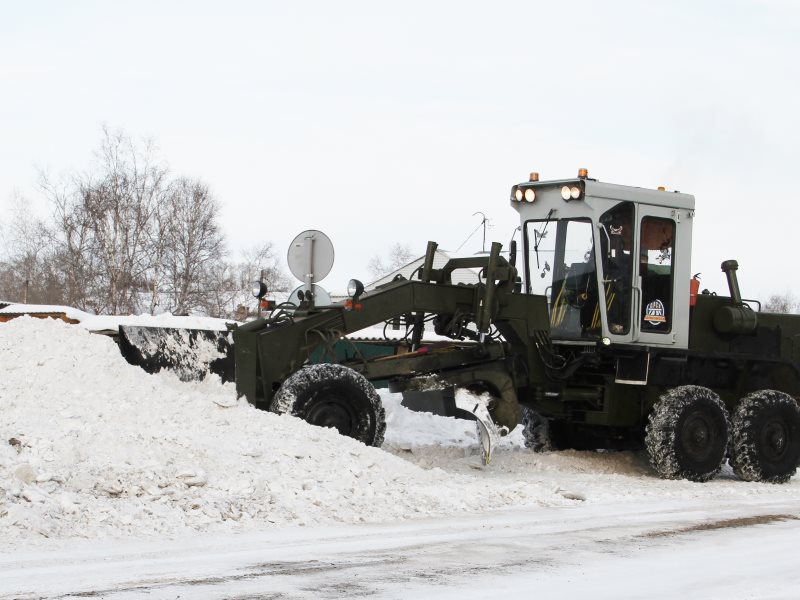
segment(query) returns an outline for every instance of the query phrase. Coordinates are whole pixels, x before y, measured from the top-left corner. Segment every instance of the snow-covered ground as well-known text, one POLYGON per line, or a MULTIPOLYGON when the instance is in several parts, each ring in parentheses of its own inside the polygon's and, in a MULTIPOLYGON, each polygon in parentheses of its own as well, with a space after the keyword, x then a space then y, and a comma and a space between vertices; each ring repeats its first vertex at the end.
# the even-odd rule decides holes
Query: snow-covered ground
POLYGON ((709 484, 656 479, 640 454, 569 452, 534 455, 523 448, 518 430, 504 438, 488 467, 481 466, 473 423, 405 411, 394 394, 380 393, 387 410, 387 437, 382 449, 371 448, 290 417, 261 412, 236 399, 233 386, 211 378, 201 383, 182 383, 172 374, 150 375, 124 362, 112 340, 57 321, 20 318, 0 325, 0 537, 0 598, 100 596, 118 598, 188 598, 447 597, 530 596, 657 597, 796 598, 800 587, 800 562, 794 549, 800 527, 800 477, 780 486, 737 481, 728 469, 709 484))
POLYGON ((145 314, 137 315, 95 315, 68 306, 56 305, 12 304, 0 310, 0 315, 31 314, 63 314, 68 318, 77 321, 80 326, 90 331, 99 332, 117 331, 120 325, 147 327, 198 329, 216 331, 227 331, 227 324, 237 323, 231 320, 199 316, 175 316, 168 312, 156 315, 145 314))

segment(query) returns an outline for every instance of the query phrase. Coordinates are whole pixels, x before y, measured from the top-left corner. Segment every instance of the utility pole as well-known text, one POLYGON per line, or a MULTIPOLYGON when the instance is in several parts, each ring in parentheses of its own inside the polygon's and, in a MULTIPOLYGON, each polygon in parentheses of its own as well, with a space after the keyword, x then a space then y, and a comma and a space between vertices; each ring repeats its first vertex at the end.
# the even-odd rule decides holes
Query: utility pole
POLYGON ((26 279, 24 283, 24 291, 23 304, 27 304, 28 302, 28 293, 29 289, 30 281, 29 279, 26 279))

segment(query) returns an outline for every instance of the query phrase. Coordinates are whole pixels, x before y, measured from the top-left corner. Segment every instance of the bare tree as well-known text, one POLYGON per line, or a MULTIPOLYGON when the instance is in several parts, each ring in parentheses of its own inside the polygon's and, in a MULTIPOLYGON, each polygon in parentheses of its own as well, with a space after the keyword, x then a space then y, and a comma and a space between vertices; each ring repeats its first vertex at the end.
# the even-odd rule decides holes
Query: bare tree
POLYGON ((170 228, 173 220, 170 207, 170 202, 158 204, 154 213, 152 223, 149 229, 148 244, 150 249, 151 267, 147 277, 147 287, 150 294, 149 313, 153 315, 162 307, 169 309, 169 302, 164 301, 164 291, 166 287, 168 246, 170 242, 170 228))
POLYGON ((98 260, 99 274, 106 294, 98 295, 102 303, 98 312, 117 314, 136 311, 142 305, 137 295, 152 265, 148 244, 148 232, 157 207, 164 198, 166 191, 166 168, 155 160, 151 142, 138 147, 123 132, 113 133, 104 128, 104 137, 99 154, 100 172, 98 177, 86 176, 80 184, 81 211, 85 212, 91 226, 93 239, 92 250, 98 260))
POLYGON ((23 198, 18 197, 13 200, 10 222, 3 228, 2 238, 6 259, 0 262, 0 297, 6 300, 31 303, 48 304, 59 303, 62 298, 61 289, 53 265, 52 232, 43 221, 32 214, 23 198))
POLYGON ((778 313, 790 313, 797 312, 800 307, 800 303, 790 291, 783 294, 772 294, 764 305, 763 312, 778 313))
POLYGON ((50 199, 53 210, 54 250, 54 265, 58 272, 63 291, 63 303, 84 310, 91 310, 95 304, 92 300, 92 289, 96 287, 95 274, 96 261, 91 252, 91 224, 75 198, 77 191, 73 187, 53 182, 44 174, 40 174, 40 185, 46 196, 50 199))
POLYGON ((71 304, 100 313, 117 314, 135 312, 145 306, 144 293, 153 262, 151 229, 157 209, 167 193, 166 167, 156 160, 152 142, 137 144, 123 132, 112 132, 104 128, 101 146, 97 154, 96 170, 76 176, 66 185, 56 186, 43 177, 42 188, 53 204, 59 244, 60 264, 64 273, 68 299, 71 304))
POLYGON ((373 256, 370 260, 367 267, 370 274, 373 279, 378 279, 402 267, 410 262, 414 257, 410 247, 406 244, 402 244, 398 242, 389 248, 386 257, 382 257, 378 255, 373 256))
POLYGON ((256 246, 245 249, 240 253, 240 260, 237 266, 238 281, 241 288, 249 292, 252 282, 259 280, 263 273, 263 280, 270 292, 288 292, 290 284, 289 276, 280 267, 278 255, 272 242, 266 242, 260 246, 256 246))
POLYGON ((227 261, 224 237, 219 225, 219 204, 202 180, 184 178, 170 179, 166 165, 157 158, 152 142, 136 142, 124 133, 104 129, 95 164, 90 169, 57 182, 40 173, 40 188, 51 203, 53 220, 49 227, 26 216, 0 228, 5 247, 14 249, 0 254, 0 298, 21 301, 28 290, 32 302, 63 303, 100 314, 118 314, 166 309, 179 314, 200 311, 213 316, 232 316, 240 304, 254 304, 248 290, 263 270, 267 285, 275 292, 288 291, 288 279, 280 267, 271 243, 244 251, 238 260, 227 261))
POLYGON ((166 204, 168 214, 164 218, 166 225, 161 235, 166 242, 163 255, 167 279, 166 283, 173 311, 179 315, 202 307, 207 288, 214 279, 224 256, 224 240, 218 225, 219 204, 201 181, 182 178, 172 183, 166 204))
POLYGON ((202 310, 209 316, 220 318, 231 318, 235 311, 238 304, 237 300, 243 292, 237 282, 234 265, 224 261, 220 261, 210 266, 208 273, 205 295, 202 300, 202 310))
POLYGON ((259 246, 242 250, 238 262, 222 262, 216 265, 213 271, 213 278, 209 282, 204 310, 211 316, 234 318, 240 305, 255 307, 255 301, 250 292, 253 282, 258 280, 263 272, 263 280, 271 294, 289 292, 289 279, 280 266, 278 256, 271 241, 259 246))

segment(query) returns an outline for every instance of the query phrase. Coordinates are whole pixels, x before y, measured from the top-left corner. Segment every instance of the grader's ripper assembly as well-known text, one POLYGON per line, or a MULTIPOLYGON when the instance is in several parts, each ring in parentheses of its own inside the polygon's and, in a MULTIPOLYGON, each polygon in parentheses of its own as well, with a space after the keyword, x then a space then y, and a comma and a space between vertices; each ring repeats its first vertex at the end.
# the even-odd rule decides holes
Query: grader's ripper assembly
POLYGON ((371 382, 388 380, 394 390, 404 391, 416 406, 429 406, 455 414, 451 392, 458 387, 489 394, 489 428, 499 432, 523 422, 526 442, 532 449, 646 447, 654 469, 663 477, 706 481, 718 473, 727 456, 741 479, 784 483, 794 474, 800 458, 800 316, 757 313, 738 291, 736 260, 722 262, 731 295, 697 294, 698 278, 691 278, 690 261, 694 198, 687 194, 600 183, 581 171, 576 179, 539 182, 537 174, 512 188, 510 203, 521 216, 522 266, 517 271, 515 242, 506 260, 498 243, 492 244, 489 256, 452 260, 439 270, 432 267, 436 244, 429 242, 424 265, 412 280, 398 279, 366 294, 358 281, 351 282, 351 298, 338 306, 316 307, 312 293, 300 293, 300 305, 291 314, 277 309, 266 318, 243 325, 234 332, 237 391, 258 407, 299 416, 314 424, 333 427, 368 444, 380 445, 384 434, 383 409, 371 382), (409 342, 392 356, 365 358, 357 347, 334 360, 333 344, 342 344, 345 335, 379 323, 407 328, 409 342), (461 268, 480 268, 483 280, 473 285, 453 285, 452 273, 461 268), (310 354, 327 347, 333 364, 307 365, 310 354), (422 344, 425 326, 449 342, 422 344))

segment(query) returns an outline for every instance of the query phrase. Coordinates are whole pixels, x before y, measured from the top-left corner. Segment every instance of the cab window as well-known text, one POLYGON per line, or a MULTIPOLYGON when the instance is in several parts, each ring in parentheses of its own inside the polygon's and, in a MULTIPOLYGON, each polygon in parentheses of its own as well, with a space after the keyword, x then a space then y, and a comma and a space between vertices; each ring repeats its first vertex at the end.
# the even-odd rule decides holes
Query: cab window
POLYGON ((528 289, 530 293, 546 295, 550 309, 551 333, 557 339, 579 339, 599 337, 600 331, 596 272, 593 248, 593 229, 590 219, 579 218, 575 219, 544 220, 527 222, 525 227, 526 247, 528 251, 527 262, 528 289))
POLYGON ((672 329, 674 249, 675 222, 669 219, 653 217, 643 217, 641 225, 640 254, 640 273, 642 284, 642 310, 640 327, 643 332, 654 333, 669 333, 672 329))

